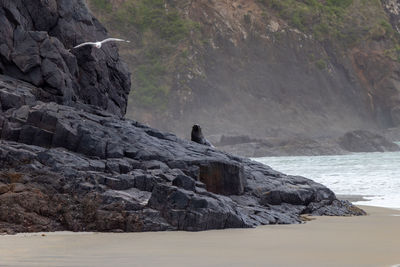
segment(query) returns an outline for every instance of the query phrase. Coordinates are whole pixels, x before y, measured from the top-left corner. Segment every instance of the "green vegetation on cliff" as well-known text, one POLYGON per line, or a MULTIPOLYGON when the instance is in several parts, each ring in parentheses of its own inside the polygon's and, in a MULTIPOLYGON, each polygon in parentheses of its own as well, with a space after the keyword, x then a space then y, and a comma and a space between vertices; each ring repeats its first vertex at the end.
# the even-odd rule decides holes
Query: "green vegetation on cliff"
POLYGON ((134 41, 135 49, 122 49, 121 54, 130 59, 129 65, 133 74, 133 88, 130 99, 135 104, 133 105, 158 111, 163 111, 166 107, 170 90, 173 85, 172 75, 180 67, 178 58, 181 54, 179 50, 187 46, 187 40, 189 36, 198 29, 198 25, 189 19, 183 18, 173 6, 167 6, 165 0, 128 0, 121 2, 106 0, 88 0, 90 8, 95 12, 102 23, 104 23, 111 32, 116 35, 121 35, 134 41))
MULTIPOLYGON (((349 64, 362 64, 362 61, 353 61, 353 54, 360 52, 366 55, 386 56, 389 61, 400 61, 400 44, 397 32, 393 28, 380 0, 250 0, 242 2, 231 0, 227 1, 143 0, 86 0, 96 16, 107 28, 112 36, 125 38, 132 41, 131 45, 120 45, 120 54, 128 64, 132 73, 132 88, 128 116, 141 120, 150 124, 155 122, 162 124, 171 118, 186 114, 192 101, 201 94, 201 90, 209 91, 210 95, 229 95, 231 90, 238 84, 243 85, 239 90, 248 90, 249 96, 257 86, 248 86, 251 75, 247 70, 251 69, 258 48, 265 47, 265 54, 271 53, 271 60, 281 61, 279 52, 272 56, 270 42, 284 40, 285 44, 300 48, 296 52, 313 70, 317 70, 322 76, 332 71, 334 65, 345 65, 346 70, 357 67, 354 77, 362 72, 361 66, 353 66, 349 64), (237 77, 222 77, 223 86, 217 88, 223 92, 211 92, 218 81, 212 80, 213 69, 225 68, 237 74, 237 77), (223 63, 231 60, 233 64, 223 67, 223 63), (216 60, 209 59, 211 54, 216 60), (307 41, 297 41, 303 39, 307 41)), ((261 68, 269 64, 268 59, 260 63, 261 68)), ((258 89, 268 91, 270 84, 266 82, 267 86, 258 89)), ((281 92, 276 92, 278 99, 281 92)))
POLYGON ((353 45, 360 41, 368 39, 392 38, 394 33, 382 6, 380 0, 328 0, 324 1, 314 0, 258 0, 271 9, 276 11, 278 15, 303 32, 310 33, 316 38, 321 41, 326 40, 340 41, 345 46, 353 45))

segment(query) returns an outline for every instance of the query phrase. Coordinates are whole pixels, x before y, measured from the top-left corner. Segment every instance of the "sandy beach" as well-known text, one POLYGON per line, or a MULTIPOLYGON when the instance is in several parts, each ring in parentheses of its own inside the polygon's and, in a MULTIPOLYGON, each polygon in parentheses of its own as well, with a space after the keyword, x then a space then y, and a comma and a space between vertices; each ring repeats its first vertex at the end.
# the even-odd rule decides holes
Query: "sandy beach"
POLYGON ((304 266, 392 266, 400 263, 400 211, 385 208, 363 207, 370 215, 361 217, 319 217, 301 225, 283 225, 265 226, 254 229, 240 229, 200 232, 171 232, 116 234, 90 233, 68 233, 22 234, 11 236, 0 236, 0 266, 231 266, 285 266, 289 265, 304 266))

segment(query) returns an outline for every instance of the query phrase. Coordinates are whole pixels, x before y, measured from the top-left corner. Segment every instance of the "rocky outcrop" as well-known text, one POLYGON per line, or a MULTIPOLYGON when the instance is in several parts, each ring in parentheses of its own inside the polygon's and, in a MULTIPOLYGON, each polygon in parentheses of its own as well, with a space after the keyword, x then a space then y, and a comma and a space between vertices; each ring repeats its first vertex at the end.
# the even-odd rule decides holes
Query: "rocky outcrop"
POLYGON ((0 2, 3 22, 9 23, 2 30, 12 34, 0 36, 0 48, 8 47, 10 53, 1 55, 0 101, 0 232, 22 232, 64 230, 83 231, 124 231, 201 230, 237 227, 252 227, 264 224, 301 223, 301 214, 308 213, 322 215, 360 215, 364 213, 347 202, 337 200, 333 192, 324 186, 302 177, 284 175, 262 164, 228 154, 211 147, 180 139, 175 136, 120 117, 126 104, 126 92, 129 76, 122 67, 115 47, 70 52, 65 49, 82 38, 105 36, 105 31, 87 11, 81 1, 42 1, 36 11, 30 1, 0 2))
POLYGON ((390 141, 399 143, 400 141, 400 127, 395 127, 397 128, 391 128, 387 129, 384 133, 384 137, 390 141))
POLYGON ((383 0, 382 3, 385 10, 389 16, 390 20, 391 23, 395 30, 400 33, 400 4, 398 1, 394 0, 383 0))
POLYGON ((115 44, 109 43, 100 50, 87 47, 72 49, 75 45, 87 41, 103 40, 107 35, 105 28, 89 13, 83 0, 53 0, 36 2, 21 0, 0 2, 0 73, 28 82, 40 88, 38 98, 42 101, 53 101, 66 105, 73 105, 77 103, 91 104, 118 115, 125 114, 127 103, 127 97, 130 90, 130 79, 128 71, 119 58, 115 44))
POLYGON ((385 131, 384 136, 364 130, 360 130, 349 132, 338 138, 320 138, 314 139, 302 137, 292 138, 253 139, 249 137, 245 138, 241 136, 235 138, 225 139, 222 143, 222 136, 220 142, 216 144, 219 149, 237 155, 248 157, 286 156, 306 156, 329 155, 343 155, 352 152, 384 152, 399 151, 400 147, 392 141, 400 140, 399 128, 391 128, 385 131))
POLYGON ((353 152, 375 152, 396 151, 400 151, 400 147, 396 144, 387 140, 386 138, 380 135, 372 133, 367 131, 361 130, 346 133, 343 137, 340 138, 339 142, 342 147, 347 150, 353 152))
POLYGON ((238 155, 248 157, 284 156, 304 156, 327 155, 337 155, 346 154, 349 152, 340 146, 335 138, 316 138, 318 139, 307 138, 303 136, 299 136, 292 138, 269 138, 261 139, 251 138, 247 136, 231 136, 229 138, 222 136, 220 140, 216 145, 221 150, 238 155))
POLYGON ((35 98, 36 87, 1 75, 0 92, 2 107, 0 119, 1 143, 0 226, 1 231, 49 231, 53 230, 102 231, 201 230, 234 227, 251 227, 262 224, 300 222, 299 214, 318 212, 322 206, 329 213, 339 215, 354 214, 351 203, 338 201, 333 192, 323 186, 305 178, 284 175, 258 163, 224 153, 210 147, 179 139, 174 135, 153 129, 136 122, 119 118, 96 107, 82 105, 80 110, 52 102, 44 103, 35 98))

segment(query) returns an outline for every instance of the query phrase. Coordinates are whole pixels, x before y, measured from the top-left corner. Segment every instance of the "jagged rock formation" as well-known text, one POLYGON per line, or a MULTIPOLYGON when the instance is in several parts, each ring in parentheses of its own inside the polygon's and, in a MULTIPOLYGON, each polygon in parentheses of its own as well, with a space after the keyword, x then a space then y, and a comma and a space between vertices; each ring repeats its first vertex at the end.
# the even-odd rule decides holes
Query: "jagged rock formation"
POLYGON ((233 227, 251 227, 263 224, 288 223, 299 223, 301 214, 308 213, 319 215, 360 215, 365 213, 347 202, 337 200, 333 192, 322 185, 302 177, 284 175, 258 163, 221 152, 213 148, 180 139, 172 134, 162 132, 120 117, 126 105, 126 92, 129 76, 121 64, 115 47, 98 50, 89 49, 83 52, 69 52, 65 49, 87 34, 106 35, 105 30, 87 12, 82 2, 61 0, 43 2, 42 11, 37 13, 30 9, 31 2, 21 0, 12 2, 1 1, 0 17, 7 26, 8 35, 1 35, 0 44, 3 52, 1 57, 0 80, 0 232, 69 230, 80 231, 121 231, 196 230, 217 229, 233 227), (77 36, 71 41, 65 36, 77 36), (108 93, 98 97, 99 92, 108 93), (48 25, 51 18, 54 23, 48 25))
POLYGON ((21 0, 13 1, 1 0, 0 13, 0 73, 8 75, 28 82, 40 88, 40 94, 37 98, 43 101, 53 101, 66 105, 72 105, 77 102, 94 105, 117 115, 125 115, 127 96, 130 89, 130 78, 126 68, 119 58, 116 46, 111 43, 99 50, 86 47, 74 50, 69 50, 77 44, 87 41, 103 40, 107 35, 105 28, 88 11, 84 2, 79 0, 55 0, 34 2, 21 0))

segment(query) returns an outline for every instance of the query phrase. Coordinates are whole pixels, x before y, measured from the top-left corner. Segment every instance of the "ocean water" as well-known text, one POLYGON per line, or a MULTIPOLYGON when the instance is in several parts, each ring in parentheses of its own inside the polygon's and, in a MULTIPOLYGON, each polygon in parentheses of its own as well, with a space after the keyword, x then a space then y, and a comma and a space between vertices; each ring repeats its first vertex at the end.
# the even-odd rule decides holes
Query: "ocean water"
POLYGON ((304 176, 322 184, 333 190, 336 194, 353 195, 361 195, 369 201, 354 202, 355 204, 375 206, 395 208, 400 208, 400 152, 386 152, 384 153, 357 153, 348 155, 320 156, 276 157, 253 158, 255 160, 270 166, 276 170, 287 174, 304 176))

